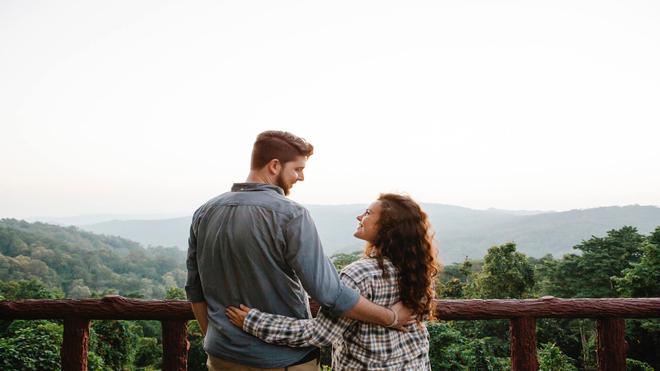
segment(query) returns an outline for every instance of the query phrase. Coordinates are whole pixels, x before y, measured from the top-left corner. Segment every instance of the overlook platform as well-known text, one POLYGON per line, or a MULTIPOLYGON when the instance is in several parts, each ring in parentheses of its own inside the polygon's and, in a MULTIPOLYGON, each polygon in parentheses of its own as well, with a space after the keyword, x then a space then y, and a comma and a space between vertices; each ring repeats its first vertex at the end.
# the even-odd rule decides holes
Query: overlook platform
MULTIPOLYGON (((536 350, 536 318, 589 318, 597 320, 597 332, 598 369, 602 371, 622 371, 626 369, 626 357, 627 345, 624 338, 624 318, 660 318, 660 298, 561 299, 552 297, 544 297, 540 299, 514 300, 436 300, 436 317, 440 320, 477 320, 510 319, 510 332, 512 371, 538 370, 536 350)), ((163 371, 182 371, 187 369, 187 354, 189 345, 187 339, 187 321, 194 319, 188 301, 172 300, 143 300, 129 299, 118 296, 108 296, 101 299, 85 299, 0 301, 0 320, 64 319, 64 335, 61 353, 62 371, 86 371, 90 321, 107 319, 124 320, 160 320, 162 325, 163 351, 163 371)), ((319 304, 312 303, 312 312, 316 313, 319 304)))

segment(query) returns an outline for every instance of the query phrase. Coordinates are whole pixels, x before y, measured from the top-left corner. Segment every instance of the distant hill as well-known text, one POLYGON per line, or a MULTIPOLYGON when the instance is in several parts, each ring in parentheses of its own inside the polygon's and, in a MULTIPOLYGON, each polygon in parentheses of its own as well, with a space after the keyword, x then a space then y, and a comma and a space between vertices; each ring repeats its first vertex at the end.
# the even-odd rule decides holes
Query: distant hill
POLYGON ((523 216, 494 224, 488 227, 474 225, 466 226, 463 230, 448 232, 438 236, 441 248, 445 250, 445 257, 448 262, 457 262, 466 256, 475 257, 481 257, 490 246, 511 241, 516 243, 519 251, 534 257, 540 257, 546 254, 551 254, 558 258, 567 253, 574 253, 573 246, 593 236, 604 235, 607 231, 625 226, 634 226, 641 234, 648 234, 660 225, 660 208, 653 206, 642 206, 635 205, 620 207, 605 207, 589 209, 547 213, 535 215, 523 216))
MULTIPOLYGON (((606 231, 627 225, 635 227, 643 234, 647 234, 660 224, 660 207, 639 205, 607 207, 559 212, 513 211, 492 209, 478 210, 455 206, 438 204, 422 204, 435 229, 443 261, 449 263, 461 261, 467 256, 471 258, 481 258, 492 245, 513 241, 517 243, 519 251, 535 257, 551 254, 557 257, 573 251, 572 246, 594 235, 603 235, 606 231)), ((122 236, 146 245, 175 246, 186 250, 191 217, 157 220, 133 220, 113 221, 79 226, 83 229, 97 233, 122 236)), ((327 254, 338 252, 349 252, 362 249, 365 243, 352 237, 357 222, 355 218, 363 209, 365 205, 308 205, 309 209, 315 221, 327 254)))
POLYGON ((78 226, 82 229, 99 234, 114 235, 137 241, 146 246, 158 246, 177 247, 181 249, 187 249, 187 243, 190 225, 192 217, 182 217, 178 218, 153 220, 115 220, 93 224, 78 226))
POLYGON ((72 226, 65 227, 42 223, 33 223, 12 219, 0 219, 0 281, 39 279, 52 288, 62 290, 67 297, 88 297, 95 294, 101 294, 109 290, 118 290, 118 294, 149 298, 163 298, 167 289, 171 287, 183 287, 186 277, 185 264, 186 254, 181 249, 157 247, 145 249, 139 243, 119 237, 94 234, 72 226))
POLYGON ((155 220, 179 217, 187 213, 178 213, 176 214, 90 214, 65 217, 41 216, 27 218, 26 221, 31 222, 38 222, 64 226, 75 226, 86 225, 119 220, 155 220))

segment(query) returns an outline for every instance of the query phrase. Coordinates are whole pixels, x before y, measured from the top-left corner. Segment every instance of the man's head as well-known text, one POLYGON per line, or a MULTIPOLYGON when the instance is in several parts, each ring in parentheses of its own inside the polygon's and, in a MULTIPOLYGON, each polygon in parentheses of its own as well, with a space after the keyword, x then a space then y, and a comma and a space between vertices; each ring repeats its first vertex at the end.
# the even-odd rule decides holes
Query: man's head
POLYGON ((305 176, 303 172, 307 158, 313 154, 313 146, 302 138, 287 132, 281 131, 265 131, 258 135, 253 147, 251 163, 251 170, 264 173, 276 185, 282 188, 287 196, 292 186, 298 181, 303 181, 305 176))

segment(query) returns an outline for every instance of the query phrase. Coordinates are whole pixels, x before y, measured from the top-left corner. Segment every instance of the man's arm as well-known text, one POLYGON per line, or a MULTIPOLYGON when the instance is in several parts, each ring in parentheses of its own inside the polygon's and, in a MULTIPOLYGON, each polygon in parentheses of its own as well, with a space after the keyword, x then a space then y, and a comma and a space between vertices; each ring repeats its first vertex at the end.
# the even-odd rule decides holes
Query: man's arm
POLYGON ((188 299, 191 303, 191 307, 195 318, 197 320, 204 335, 206 335, 208 324, 207 302, 204 296, 198 271, 197 256, 197 242, 196 233, 197 211, 193 217, 190 229, 188 254, 186 262, 187 268, 187 280, 185 288, 186 294, 188 299))
POLYGON ((409 310, 401 305, 395 305, 391 310, 373 303, 363 297, 355 290, 343 284, 339 278, 335 268, 323 252, 316 228, 309 213, 305 210, 302 214, 290 221, 285 230, 287 246, 287 260, 299 277, 303 286, 309 295, 327 309, 330 316, 343 316, 360 321, 386 326, 390 325, 394 322, 396 310, 398 319, 397 324, 405 324, 414 319, 409 310))
POLYGON ((191 307, 195 318, 198 322, 204 336, 206 335, 208 324, 208 319, 207 302, 191 302, 191 307))
POLYGON ((340 280, 336 270, 330 261, 325 255, 315 226, 307 210, 301 210, 300 214, 288 221, 283 231, 286 245, 284 254, 286 261, 295 272, 306 292, 322 306, 328 310, 328 314, 333 317, 341 316, 345 312, 357 304, 360 294, 355 290, 345 286, 340 280))

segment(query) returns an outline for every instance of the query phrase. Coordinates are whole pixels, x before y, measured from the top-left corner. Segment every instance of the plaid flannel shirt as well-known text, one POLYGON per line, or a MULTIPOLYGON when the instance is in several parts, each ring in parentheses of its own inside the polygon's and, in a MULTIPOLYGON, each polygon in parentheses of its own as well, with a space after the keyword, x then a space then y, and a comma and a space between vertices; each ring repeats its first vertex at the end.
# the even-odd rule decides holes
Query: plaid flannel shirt
MULTIPOLYGON (((331 318, 322 307, 315 319, 299 319, 261 312, 256 309, 251 309, 242 326, 245 331, 270 343, 295 347, 333 345, 333 370, 431 370, 428 354, 429 348, 429 336, 424 323, 408 325, 407 333, 377 325, 356 321, 345 317, 331 318)), ((399 290, 397 270, 388 259, 384 259, 384 266, 389 274, 386 279, 375 258, 366 258, 355 262, 344 268, 340 274, 341 280, 348 286, 358 290, 364 297, 381 306, 389 307, 399 301, 399 290)))

